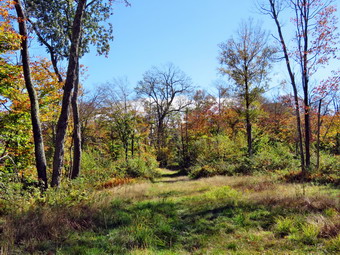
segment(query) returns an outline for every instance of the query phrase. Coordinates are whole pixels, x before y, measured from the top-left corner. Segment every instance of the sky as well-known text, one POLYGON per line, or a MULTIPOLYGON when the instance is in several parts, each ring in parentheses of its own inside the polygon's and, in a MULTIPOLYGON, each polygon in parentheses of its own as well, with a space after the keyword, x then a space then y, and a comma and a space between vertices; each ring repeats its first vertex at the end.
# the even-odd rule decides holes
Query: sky
POLYGON ((88 67, 88 77, 83 86, 87 89, 92 89, 101 84, 112 81, 112 78, 127 77, 131 88, 135 87, 138 81, 142 79, 144 73, 153 66, 160 66, 170 62, 177 66, 191 78, 194 86, 207 89, 209 91, 216 79, 220 78, 217 70, 219 66, 218 58, 219 44, 230 38, 237 30, 241 21, 246 20, 250 17, 265 19, 267 18, 258 14, 255 7, 254 0, 242 0, 236 1, 228 0, 130 0, 131 6, 126 8, 124 4, 116 4, 115 12, 111 19, 114 29, 114 40, 111 44, 111 50, 108 58, 97 56, 94 50, 82 58, 81 63, 88 67))
MULTIPOLYGON (((109 19, 114 28, 114 39, 111 43, 111 50, 108 57, 98 56, 95 49, 81 58, 81 64, 87 66, 86 79, 81 80, 86 91, 94 91, 96 87, 116 79, 127 80, 131 91, 143 77, 143 73, 155 66, 160 67, 168 63, 172 63, 186 73, 192 80, 194 86, 206 90, 210 93, 215 93, 216 80, 223 78, 227 82, 227 77, 223 77, 218 73, 219 63, 218 59, 219 49, 218 44, 226 41, 236 34, 241 22, 253 18, 254 22, 260 21, 263 28, 274 34, 276 30, 274 22, 267 16, 260 14, 256 6, 257 0, 136 0, 129 0, 132 6, 126 7, 122 0, 116 0, 114 15, 109 19)), ((267 96, 275 96, 280 93, 285 94, 290 92, 290 86, 282 87, 279 83, 284 79, 289 79, 283 62, 274 68, 272 72, 272 79, 267 96)), ((321 71, 319 77, 327 77, 334 64, 321 71)), ((41 48, 37 47, 36 52, 41 56, 41 48)), ((288 18, 284 22, 287 27, 290 23, 288 18)), ((273 36, 268 38, 273 40, 273 36)))

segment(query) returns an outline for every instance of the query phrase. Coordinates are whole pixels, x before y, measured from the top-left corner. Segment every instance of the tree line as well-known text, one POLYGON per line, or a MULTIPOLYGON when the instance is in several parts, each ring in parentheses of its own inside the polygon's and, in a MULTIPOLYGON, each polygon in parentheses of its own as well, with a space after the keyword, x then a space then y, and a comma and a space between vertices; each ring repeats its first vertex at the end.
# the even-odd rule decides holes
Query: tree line
POLYGON ((214 94, 195 88, 187 75, 173 64, 154 67, 144 73, 134 90, 136 97, 132 98, 125 79, 117 79, 87 95, 81 87, 80 76, 83 68, 80 64, 81 57, 89 51, 91 45, 95 47, 99 54, 108 54, 113 26, 105 24, 112 13, 113 1, 43 1, 37 0, 11 1, 1 0, 0 59, 1 108, 0 117, 1 132, 0 149, 1 171, 28 175, 34 159, 37 178, 45 190, 51 177, 50 186, 59 187, 63 175, 73 179, 81 175, 82 152, 95 153, 112 162, 123 161, 125 171, 133 177, 147 175, 137 170, 153 165, 147 161, 154 157, 161 167, 180 167, 194 177, 228 174, 250 173, 257 169, 269 171, 300 168, 302 178, 307 180, 314 172, 324 169, 323 178, 329 181, 329 175, 335 173, 340 146, 339 113, 339 70, 334 69, 331 76, 317 83, 312 80, 318 70, 336 59, 339 39, 334 1, 310 0, 263 0, 258 3, 259 10, 271 18, 276 28, 272 35, 275 42, 269 43, 271 36, 252 20, 242 22, 236 34, 219 45, 218 57, 220 64, 218 72, 228 80, 217 85, 214 94), (268 99, 264 97, 264 92, 273 82, 270 78, 275 64, 281 61, 285 62, 286 70, 280 70, 286 74, 293 93, 268 99), (39 59, 32 61, 29 57, 29 33, 34 33, 40 45, 46 49, 50 59, 39 59), (292 16, 293 36, 285 30, 282 19, 292 16), (20 63, 13 63, 12 53, 19 50, 21 57, 20 63), (320 156, 336 159, 325 163, 320 156))

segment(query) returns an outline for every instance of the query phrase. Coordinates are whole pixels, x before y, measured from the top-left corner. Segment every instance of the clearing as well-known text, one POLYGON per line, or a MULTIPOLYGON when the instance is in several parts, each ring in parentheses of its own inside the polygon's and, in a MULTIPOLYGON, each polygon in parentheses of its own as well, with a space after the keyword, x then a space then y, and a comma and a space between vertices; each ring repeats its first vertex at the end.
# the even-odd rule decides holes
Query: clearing
MULTIPOLYGON (((339 190, 328 186, 323 186, 281 183, 277 177, 263 176, 222 176, 193 180, 175 171, 160 169, 161 177, 151 182, 144 181, 96 191, 89 197, 79 204, 58 210, 53 207, 53 213, 47 214, 41 210, 16 219, 16 224, 26 225, 25 220, 32 220, 32 214, 39 219, 39 223, 50 228, 55 217, 55 234, 44 240, 35 241, 37 234, 32 234, 32 240, 23 242, 22 250, 35 254, 142 254, 276 254, 338 254, 340 250, 340 237, 339 190), (69 228, 58 232, 61 217, 69 228)), ((26 235, 35 232, 31 228, 27 230, 26 235)), ((38 233, 42 236, 42 228, 38 228, 38 233)))

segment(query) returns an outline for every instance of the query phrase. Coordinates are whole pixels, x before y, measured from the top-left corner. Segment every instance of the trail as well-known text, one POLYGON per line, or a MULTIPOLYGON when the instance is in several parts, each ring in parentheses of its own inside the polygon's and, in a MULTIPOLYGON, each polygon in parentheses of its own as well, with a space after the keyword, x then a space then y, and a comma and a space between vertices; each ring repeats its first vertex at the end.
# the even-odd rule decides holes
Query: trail
POLYGON ((158 169, 160 176, 153 181, 143 180, 100 191, 96 194, 101 208, 96 216, 95 227, 86 231, 77 231, 74 235, 70 235, 56 254, 61 255, 75 254, 108 255, 116 254, 147 255, 201 255, 208 254, 217 255, 224 254, 253 255, 274 254, 278 255, 295 254, 324 254, 323 250, 332 251, 337 248, 337 236, 324 238, 316 235, 310 237, 309 232, 304 233, 305 226, 313 226, 318 223, 320 219, 326 219, 330 226, 335 226, 339 219, 334 190, 329 190, 329 194, 320 194, 321 189, 312 185, 306 189, 306 200, 297 195, 297 185, 277 182, 272 176, 218 176, 193 180, 177 171, 166 169, 158 169), (290 232, 290 229, 280 229, 278 222, 287 222, 292 225, 298 232, 290 232), (333 215, 329 216, 319 213, 327 209, 333 215), (278 234, 285 230, 284 237, 278 234), (285 237, 290 235, 291 240, 285 237))
POLYGON ((186 175, 182 173, 181 174, 181 170, 172 170, 164 168, 160 169, 159 170, 161 177, 155 180, 155 183, 171 183, 186 182, 190 181, 190 178, 186 175))

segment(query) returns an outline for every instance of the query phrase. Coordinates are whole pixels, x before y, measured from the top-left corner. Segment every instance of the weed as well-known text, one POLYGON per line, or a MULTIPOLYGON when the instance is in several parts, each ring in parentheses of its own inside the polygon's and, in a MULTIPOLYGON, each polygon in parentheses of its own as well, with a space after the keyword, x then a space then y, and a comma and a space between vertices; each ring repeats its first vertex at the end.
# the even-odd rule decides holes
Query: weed
POLYGON ((279 217, 276 222, 274 229, 274 232, 280 236, 282 237, 291 234, 296 233, 298 230, 297 226, 298 224, 295 218, 291 217, 283 218, 285 217, 279 217))
POLYGON ((325 247, 328 252, 336 254, 340 252, 340 234, 337 235, 337 236, 332 239, 331 239, 327 241, 326 240, 325 247))
POLYGON ((236 251, 237 249, 237 244, 235 242, 231 242, 227 244, 226 247, 229 251, 230 250, 236 251))
POLYGON ((304 225, 303 223, 299 231, 293 233, 288 236, 288 239, 302 243, 308 245, 313 245, 317 243, 318 241, 318 236, 320 231, 318 227, 316 225, 312 224, 305 223, 304 225))

